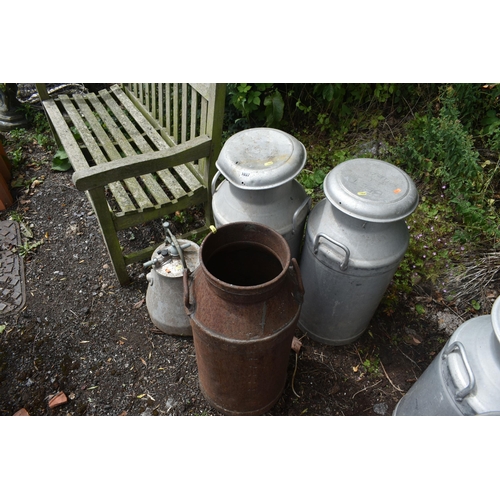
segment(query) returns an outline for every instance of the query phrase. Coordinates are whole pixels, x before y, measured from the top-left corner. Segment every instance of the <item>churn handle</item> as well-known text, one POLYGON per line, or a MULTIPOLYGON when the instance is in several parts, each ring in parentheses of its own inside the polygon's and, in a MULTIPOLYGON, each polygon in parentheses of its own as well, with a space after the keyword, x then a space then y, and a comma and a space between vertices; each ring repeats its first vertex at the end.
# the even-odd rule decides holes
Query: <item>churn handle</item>
POLYGON ((188 268, 184 268, 183 275, 183 282, 184 292, 183 296, 184 300, 184 306, 188 315, 192 314, 192 304, 190 304, 189 297, 189 272, 188 268))
POLYGON ((291 264, 293 268, 294 273, 296 277, 299 290, 299 293, 303 296, 305 292, 302 279, 300 268, 296 259, 297 258, 292 258, 291 260, 291 264))
POLYGON ((294 213, 292 221, 292 235, 296 233, 297 227, 297 221, 302 211, 307 204, 308 206, 308 212, 310 211, 312 203, 312 201, 311 197, 307 197, 296 210, 294 213))
POLYGON ((443 352, 443 359, 445 359, 449 354, 455 350, 458 350, 461 356, 464 365, 468 374, 469 380, 469 385, 464 388, 456 393, 455 399, 460 402, 474 389, 475 385, 475 377, 473 373, 465 353, 465 349, 462 343, 458 341, 455 341, 446 348, 443 352))
POLYGON ((216 184, 219 177, 221 173, 220 171, 217 171, 212 180, 211 187, 211 195, 213 196, 216 190, 216 184))
POLYGON ((347 269, 350 256, 350 251, 347 246, 334 240, 326 234, 322 233, 318 233, 315 238, 313 250, 316 255, 318 249, 320 236, 328 240, 328 241, 344 250, 345 254, 346 254, 344 260, 340 265, 340 269, 344 271, 347 269))

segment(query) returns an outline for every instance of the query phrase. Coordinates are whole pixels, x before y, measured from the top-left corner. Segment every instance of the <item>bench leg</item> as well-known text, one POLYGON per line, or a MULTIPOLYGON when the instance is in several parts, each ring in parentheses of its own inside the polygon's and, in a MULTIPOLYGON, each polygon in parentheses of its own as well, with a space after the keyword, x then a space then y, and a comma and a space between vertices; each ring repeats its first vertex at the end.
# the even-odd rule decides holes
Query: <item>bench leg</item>
POLYGON ((104 188, 95 188, 88 192, 92 204, 98 220, 103 237, 110 257, 117 277, 121 285, 124 286, 130 282, 130 277, 127 272, 125 262, 111 214, 105 196, 104 188))

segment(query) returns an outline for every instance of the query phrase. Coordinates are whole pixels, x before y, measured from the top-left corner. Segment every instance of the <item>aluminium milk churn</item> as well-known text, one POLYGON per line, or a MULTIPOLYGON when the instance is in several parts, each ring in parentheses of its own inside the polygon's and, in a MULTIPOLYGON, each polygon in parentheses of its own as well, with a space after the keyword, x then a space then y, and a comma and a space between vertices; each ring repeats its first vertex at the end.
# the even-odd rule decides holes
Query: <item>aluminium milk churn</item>
POLYGON ((216 228, 231 222, 244 221, 252 221, 269 226, 283 236, 290 245, 292 256, 298 260, 305 222, 311 205, 311 201, 304 189, 295 178, 305 166, 307 156, 304 145, 291 135, 279 130, 270 128, 254 128, 239 132, 227 140, 222 149, 216 164, 218 171, 212 182, 212 206, 216 228), (217 181, 221 174, 226 178, 216 189, 217 181))
POLYGON ((199 246, 195 243, 188 240, 178 239, 173 236, 168 227, 168 223, 164 223, 167 235, 163 244, 158 247, 152 255, 152 259, 144 264, 145 268, 152 267, 146 278, 149 283, 146 294, 146 304, 151 321, 163 333, 182 336, 192 336, 191 326, 184 307, 183 274, 185 269, 193 272, 199 264, 199 246))
POLYGON ((304 286, 306 292, 298 327, 316 341, 331 345, 343 345, 355 341, 366 329, 409 245, 409 234, 404 218, 413 212, 418 204, 418 195, 415 185, 408 175, 394 165, 376 159, 353 159, 340 164, 326 175, 323 186, 326 198, 317 204, 310 213, 307 225, 305 241, 300 263, 304 286))
POLYGON ((200 264, 191 277, 185 272, 184 297, 186 310, 191 322, 201 391, 212 407, 225 414, 232 415, 260 415, 269 410, 279 399, 285 386, 293 336, 300 312, 303 295, 303 289, 297 261, 291 258, 290 249, 285 239, 277 232, 266 226, 250 222, 235 222, 223 226, 206 237, 200 248, 200 264))
POLYGON ((394 416, 455 416, 500 415, 500 297, 494 301, 491 314, 473 318, 463 323, 452 335, 441 351, 407 393, 399 402, 394 411, 394 416))

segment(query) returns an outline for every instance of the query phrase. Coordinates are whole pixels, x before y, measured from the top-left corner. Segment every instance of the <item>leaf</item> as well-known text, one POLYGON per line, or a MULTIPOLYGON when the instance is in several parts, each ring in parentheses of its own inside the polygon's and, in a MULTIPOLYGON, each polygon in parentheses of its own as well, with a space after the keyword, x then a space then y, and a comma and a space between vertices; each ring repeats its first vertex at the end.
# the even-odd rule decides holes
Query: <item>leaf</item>
POLYGON ((425 312, 425 307, 423 305, 419 304, 418 303, 415 307, 416 312, 419 314, 424 314, 425 312))
POLYGON ((479 311, 481 308, 481 306, 479 302, 475 300, 472 300, 471 303, 473 308, 477 311, 479 311))
POLYGON ((68 171, 73 167, 69 161, 67 153, 63 149, 59 149, 55 154, 53 158, 52 170, 59 171, 68 171))
POLYGON ((6 328, 6 325, 0 325, 0 334, 4 332, 6 328))
POLYGON ((270 126, 278 123, 282 120, 283 116, 284 108, 284 103, 280 93, 277 89, 274 93, 264 99, 264 104, 266 108, 266 126, 270 126))

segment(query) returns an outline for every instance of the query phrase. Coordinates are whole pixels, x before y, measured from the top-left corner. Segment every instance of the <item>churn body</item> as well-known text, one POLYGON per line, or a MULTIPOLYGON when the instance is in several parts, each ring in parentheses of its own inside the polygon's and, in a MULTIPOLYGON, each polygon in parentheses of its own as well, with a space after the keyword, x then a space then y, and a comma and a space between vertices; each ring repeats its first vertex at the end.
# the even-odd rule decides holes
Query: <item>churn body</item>
POLYGON ((284 238, 276 232, 265 226, 253 223, 229 223, 206 237, 200 248, 200 266, 190 278, 185 277, 185 306, 191 322, 201 391, 209 403, 220 412, 231 415, 257 415, 265 413, 277 402, 285 386, 292 339, 299 315, 303 294, 300 272, 295 259, 290 260, 290 250, 284 238))
MULTIPOLYGON (((148 283, 146 294, 146 304, 151 321, 161 332, 174 335, 187 336, 192 336, 191 325, 185 311, 183 299, 183 275, 184 267, 180 257, 167 255, 165 259, 159 256, 169 245, 164 243, 158 247, 152 255, 152 269, 146 276, 148 283)), ((195 243, 188 240, 178 239, 178 244, 184 247, 183 255, 186 266, 192 272, 199 266, 199 253, 200 247, 195 243)))
POLYGON ((298 326, 313 339, 326 344, 343 345, 355 341, 366 329, 407 249, 409 241, 409 233, 404 218, 414 210, 418 202, 418 195, 412 180, 397 167, 379 160, 357 159, 345 162, 334 168, 325 178, 324 189, 327 198, 318 203, 310 213, 306 230, 306 236, 300 264, 306 293, 298 326))
POLYGON ((282 131, 270 128, 253 128, 235 134, 225 144, 216 163, 218 172, 213 181, 212 188, 213 195, 212 206, 216 228, 231 222, 250 221, 266 225, 283 236, 290 246, 292 257, 298 258, 306 219, 310 208, 311 200, 299 182, 295 178, 305 165, 307 156, 304 145, 292 136, 282 131), (216 188, 216 184, 221 173, 226 179, 216 188))
POLYGON ((500 298, 497 298, 490 314, 470 319, 461 325, 450 338, 441 351, 407 393, 398 403, 394 411, 394 416, 469 416, 491 414, 500 414, 500 298))

